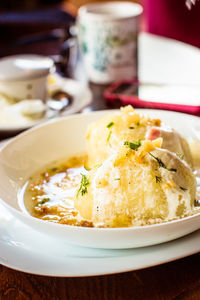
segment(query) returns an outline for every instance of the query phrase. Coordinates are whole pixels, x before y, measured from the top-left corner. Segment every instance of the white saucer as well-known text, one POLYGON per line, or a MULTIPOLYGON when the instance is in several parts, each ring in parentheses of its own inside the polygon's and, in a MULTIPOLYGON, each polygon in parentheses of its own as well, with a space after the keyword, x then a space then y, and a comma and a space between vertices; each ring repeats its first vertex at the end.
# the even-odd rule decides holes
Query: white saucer
POLYGON ((64 116, 80 112, 84 108, 90 104, 92 100, 92 94, 89 88, 84 84, 78 81, 71 79, 62 77, 56 73, 51 75, 51 80, 48 80, 48 82, 55 81, 47 85, 48 93, 57 90, 62 90, 72 95, 73 99, 72 103, 61 113, 59 114, 47 109, 47 111, 43 118, 38 119, 34 120, 34 119, 22 124, 18 123, 18 122, 10 124, 0 124, 0 133, 4 133, 19 132, 29 128, 40 123, 48 120, 53 117, 64 116))
POLYGON ((121 250, 111 250, 95 249, 72 246, 59 239, 56 240, 52 238, 37 232, 23 224, 12 216, 2 205, 0 208, 0 263, 10 268, 29 273, 41 275, 52 276, 72 277, 101 275, 117 273, 141 269, 157 265, 168 262, 200 252, 200 230, 177 240, 170 242, 154 246, 135 249, 121 250))

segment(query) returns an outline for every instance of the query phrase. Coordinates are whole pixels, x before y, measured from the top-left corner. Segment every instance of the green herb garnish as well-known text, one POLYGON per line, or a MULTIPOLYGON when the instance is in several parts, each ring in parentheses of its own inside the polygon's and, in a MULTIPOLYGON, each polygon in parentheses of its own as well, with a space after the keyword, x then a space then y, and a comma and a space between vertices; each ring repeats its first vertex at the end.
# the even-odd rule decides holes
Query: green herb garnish
POLYGON ((136 143, 132 142, 124 141, 124 145, 128 146, 130 149, 134 150, 138 149, 141 145, 141 142, 139 141, 134 142, 136 143))
POLYGON ((94 168, 98 168, 103 164, 101 163, 96 165, 95 164, 94 168))
POLYGON ((117 180, 115 181, 120 180, 120 178, 116 178, 113 180, 117 180))
POLYGON ((111 122, 105 127, 110 128, 114 125, 114 122, 111 122))
POLYGON ((84 165, 84 169, 87 171, 88 171, 92 170, 84 165))
POLYGON ((86 175, 82 174, 80 175, 82 176, 81 183, 79 189, 77 193, 77 198, 80 192, 82 196, 88 192, 88 191, 87 189, 90 183, 89 180, 86 175))
POLYGON ((167 169, 166 165, 163 163, 161 159, 155 156, 151 153, 149 151, 149 153, 158 163, 160 167, 167 169))
MULTIPOLYGON (((111 121, 106 127, 109 129, 114 125, 114 122, 111 121)), ((107 139, 107 144, 109 142, 112 132, 110 129, 107 139)), ((111 146, 111 145, 110 144, 110 146, 111 146)))
POLYGON ((176 172, 177 170, 178 169, 172 168, 167 168, 167 167, 161 159, 155 156, 151 153, 149 151, 149 155, 150 155, 158 162, 159 166, 169 171, 176 172))
POLYGON ((188 189, 180 186, 180 189, 184 191, 188 190, 188 189))
POLYGON ((183 160, 184 158, 184 154, 178 153, 176 153, 176 157, 177 156, 181 159, 183 160))
POLYGON ((155 176, 156 180, 156 183, 160 183, 162 180, 163 179, 159 176, 155 176))
POLYGON ((140 126, 140 122, 139 121, 135 124, 138 126, 140 126))
POLYGON ((110 129, 107 139, 107 144, 109 142, 112 132, 110 129))
POLYGON ((50 169, 51 172, 55 172, 59 169, 56 167, 54 167, 50 169))
POLYGON ((134 129, 134 127, 132 126, 130 126, 129 129, 134 129))
POLYGON ((177 169, 173 168, 167 168, 167 170, 173 172, 177 172, 177 169))

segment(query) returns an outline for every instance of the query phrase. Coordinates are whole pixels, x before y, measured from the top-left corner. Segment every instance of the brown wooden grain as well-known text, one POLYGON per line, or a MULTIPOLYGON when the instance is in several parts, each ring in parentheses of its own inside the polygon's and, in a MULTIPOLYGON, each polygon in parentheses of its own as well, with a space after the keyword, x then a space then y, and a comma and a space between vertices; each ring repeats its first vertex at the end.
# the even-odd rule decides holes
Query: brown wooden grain
POLYGON ((49 299, 62 300, 127 300, 131 299, 136 300, 150 300, 148 299, 163 300, 173 299, 180 300, 200 300, 200 255, 198 254, 173 262, 151 268, 121 274, 81 278, 64 278, 46 277, 27 274, 20 272, 1 266, 0 269, 0 300, 23 300, 27 299, 40 300, 47 300, 49 299))

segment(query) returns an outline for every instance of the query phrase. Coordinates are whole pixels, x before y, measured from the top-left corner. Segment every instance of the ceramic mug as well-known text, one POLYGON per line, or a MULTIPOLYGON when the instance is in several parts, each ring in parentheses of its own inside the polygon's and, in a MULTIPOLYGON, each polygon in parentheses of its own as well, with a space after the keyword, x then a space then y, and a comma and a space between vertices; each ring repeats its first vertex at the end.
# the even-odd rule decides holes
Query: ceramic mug
POLYGON ((78 30, 79 42, 86 73, 91 81, 98 83, 109 83, 117 80, 127 78, 125 79, 137 78, 137 49, 138 45, 137 41, 139 26, 139 17, 143 10, 141 5, 130 2, 97 2, 97 3, 85 5, 80 8, 78 14, 78 30))

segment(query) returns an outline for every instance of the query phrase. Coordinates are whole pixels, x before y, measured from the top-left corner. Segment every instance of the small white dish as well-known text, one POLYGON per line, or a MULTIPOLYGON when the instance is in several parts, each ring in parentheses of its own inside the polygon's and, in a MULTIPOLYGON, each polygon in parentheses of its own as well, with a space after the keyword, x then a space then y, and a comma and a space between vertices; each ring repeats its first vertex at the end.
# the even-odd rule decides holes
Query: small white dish
MULTIPOLYGON (((47 100, 50 99, 50 94, 54 91, 58 90, 62 90, 72 95, 73 99, 72 103, 64 110, 60 113, 54 112, 47 108, 46 112, 42 118, 34 119, 29 118, 25 118, 21 115, 19 111, 20 107, 20 102, 14 105, 10 105, 10 109, 9 113, 12 117, 11 121, 6 122, 2 122, 2 120, 0 117, 0 133, 8 134, 15 133, 22 131, 40 123, 48 120, 56 115, 61 116, 67 115, 79 112, 84 108, 90 104, 92 100, 92 94, 89 88, 85 85, 75 80, 61 77, 57 73, 49 75, 47 82, 47 90, 48 96, 47 100)), ((0 110, 4 104, 0 98, 0 110)))
POLYGON ((5 57, 0 60, 0 92, 11 98, 12 98, 18 101, 26 99, 40 99, 45 101, 47 92, 47 77, 54 68, 54 64, 53 60, 48 57, 42 56, 40 55, 24 54, 22 55, 17 55, 5 57))
POLYGON ((19 271, 40 275, 49 276, 70 277, 91 276, 104 275, 132 271, 154 266, 169 262, 200 252, 200 230, 179 239, 163 244, 147 247, 134 249, 111 250, 84 248, 71 245, 62 240, 55 239, 55 238, 38 232, 22 223, 11 215, 1 204, 0 207, 0 219, 1 223, 0 230, 0 264, 19 271))
MULTIPOLYGON (((198 214, 174 221, 160 224, 151 225, 140 227, 118 228, 87 228, 56 224, 31 217, 25 210, 21 198, 19 202, 19 192, 26 180, 35 172, 50 162, 79 153, 85 150, 84 139, 87 125, 111 111, 102 111, 92 113, 75 115, 60 119, 50 121, 47 123, 34 128, 18 136, 5 146, 0 152, 0 197, 1 201, 10 211, 16 218, 28 225, 32 228, 55 238, 74 244, 88 247, 114 249, 141 247, 162 243, 175 239, 188 234, 200 228, 200 214, 198 214)), ((139 112, 150 115, 155 118, 161 118, 164 122, 169 124, 187 138, 193 135, 193 129, 199 126, 199 118, 189 115, 166 111, 146 110, 139 110, 139 112)))

